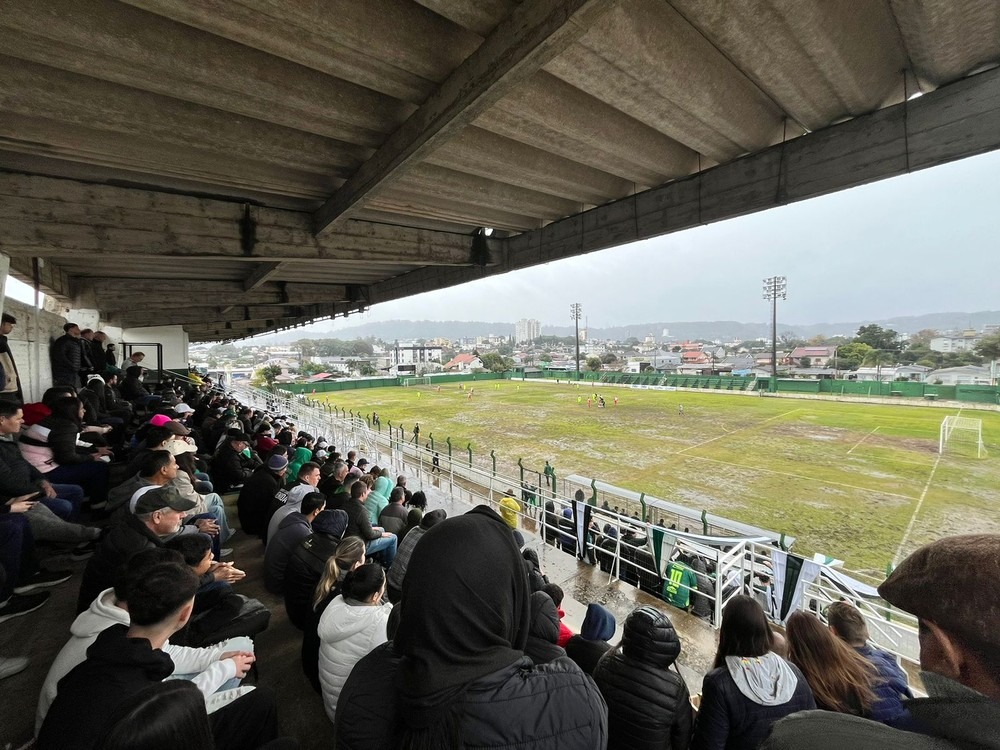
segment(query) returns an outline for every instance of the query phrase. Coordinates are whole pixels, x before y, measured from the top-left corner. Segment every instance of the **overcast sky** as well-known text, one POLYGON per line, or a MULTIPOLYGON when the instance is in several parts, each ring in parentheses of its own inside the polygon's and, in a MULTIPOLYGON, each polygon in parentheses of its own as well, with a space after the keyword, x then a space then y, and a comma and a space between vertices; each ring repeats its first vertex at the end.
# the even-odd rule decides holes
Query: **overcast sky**
POLYGON ((715 224, 374 306, 366 314, 307 327, 301 332, 338 330, 364 322, 396 319, 512 321, 533 317, 548 325, 569 325, 569 303, 581 301, 588 324, 594 328, 650 322, 730 320, 756 322, 768 320, 768 306, 761 298, 761 281, 764 276, 783 275, 788 279, 788 301, 781 303, 781 318, 787 325, 876 319, 936 312, 989 310, 1000 308, 1000 262, 997 251, 1000 225, 1000 151, 715 224))
POLYGON ((789 324, 848 321, 951 311, 974 311, 1000 308, 1000 259, 997 252, 1000 227, 1000 151, 715 224, 374 306, 364 316, 336 320, 336 329, 368 321, 399 319, 514 321, 527 316, 547 324, 569 325, 569 303, 580 301, 592 327, 663 321, 730 320, 753 322, 768 320, 768 306, 761 298, 761 279, 774 274, 788 278, 788 300, 782 303, 781 317, 789 324))

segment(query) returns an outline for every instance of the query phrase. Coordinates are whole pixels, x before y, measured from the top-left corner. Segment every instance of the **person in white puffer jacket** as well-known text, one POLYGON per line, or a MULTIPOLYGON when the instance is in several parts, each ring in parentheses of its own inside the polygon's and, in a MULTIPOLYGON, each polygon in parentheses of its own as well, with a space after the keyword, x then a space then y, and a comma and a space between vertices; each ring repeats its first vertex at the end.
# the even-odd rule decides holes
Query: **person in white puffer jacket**
MULTIPOLYGON (((87 651, 101 632, 116 624, 130 625, 127 602, 130 583, 140 579, 152 566, 165 562, 184 562, 179 552, 166 549, 151 549, 136 554, 130 559, 128 573, 113 588, 104 590, 91 604, 89 608, 78 615, 70 627, 71 637, 59 652, 48 673, 40 694, 36 717, 36 736, 57 694, 58 682, 86 658, 87 651)), ((175 670, 169 679, 187 679, 194 683, 205 696, 207 711, 211 713, 253 689, 238 684, 254 661, 252 639, 245 637, 237 637, 203 648, 176 646, 167 642, 162 649, 174 661, 175 670)))
POLYGON ((387 641, 387 627, 391 606, 382 602, 386 584, 384 571, 379 564, 369 563, 350 571, 345 578, 339 595, 330 603, 321 616, 318 627, 320 641, 319 664, 319 675, 325 709, 330 721, 334 721, 339 697, 344 684, 356 663, 376 647, 387 641))

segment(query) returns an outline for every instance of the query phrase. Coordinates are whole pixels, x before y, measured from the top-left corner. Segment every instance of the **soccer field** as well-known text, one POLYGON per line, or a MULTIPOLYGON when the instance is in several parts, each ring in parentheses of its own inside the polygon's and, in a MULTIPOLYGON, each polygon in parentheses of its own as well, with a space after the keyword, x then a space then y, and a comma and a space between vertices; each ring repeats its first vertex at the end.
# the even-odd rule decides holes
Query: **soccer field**
POLYGON ((526 466, 540 467, 548 460, 561 476, 579 474, 650 495, 796 536, 798 553, 820 552, 845 560, 847 568, 879 575, 899 555, 941 535, 982 531, 1000 532, 1000 413, 964 410, 963 415, 981 418, 988 457, 977 459, 971 446, 949 445, 943 457, 937 452, 941 419, 960 410, 797 399, 598 387, 608 407, 587 406, 595 386, 507 381, 469 381, 473 398, 457 384, 344 391, 317 396, 339 407, 367 414, 376 409, 383 423, 403 424, 408 437, 418 422, 422 443, 432 434, 440 450, 450 435, 456 456, 464 456, 467 443, 480 458, 495 449, 501 474, 516 476, 515 462, 522 457, 526 466))

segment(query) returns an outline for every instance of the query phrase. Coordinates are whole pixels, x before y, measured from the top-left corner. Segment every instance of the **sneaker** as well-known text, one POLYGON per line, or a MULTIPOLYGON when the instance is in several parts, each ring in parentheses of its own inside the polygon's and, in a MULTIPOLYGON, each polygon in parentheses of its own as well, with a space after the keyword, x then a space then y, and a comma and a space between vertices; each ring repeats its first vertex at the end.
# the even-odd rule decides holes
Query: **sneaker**
POLYGON ((49 592, 40 592, 23 596, 16 594, 0 605, 0 623, 19 616, 25 615, 38 609, 46 603, 50 596, 49 592))
POLYGON ((26 582, 20 586, 15 586, 13 590, 15 594, 23 594, 39 588, 51 587, 62 583, 68 580, 72 577, 72 571, 52 571, 40 570, 26 582))
POLYGON ((4 657, 0 656, 0 680, 14 675, 22 671, 27 667, 29 662, 27 658, 23 657, 4 657))

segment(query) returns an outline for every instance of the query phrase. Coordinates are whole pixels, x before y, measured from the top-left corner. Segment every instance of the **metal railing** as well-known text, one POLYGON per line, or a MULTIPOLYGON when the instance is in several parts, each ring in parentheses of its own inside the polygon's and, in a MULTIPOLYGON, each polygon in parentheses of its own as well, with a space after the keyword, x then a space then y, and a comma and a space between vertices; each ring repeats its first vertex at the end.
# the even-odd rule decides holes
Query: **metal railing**
MULTIPOLYGON (((693 596, 704 596, 711 605, 710 624, 718 628, 724 607, 739 593, 757 597, 773 622, 781 622, 773 604, 773 554, 778 548, 773 539, 728 536, 724 527, 711 527, 716 536, 679 531, 592 506, 592 527, 588 531, 589 550, 607 573, 609 584, 617 578, 662 599, 666 561, 658 571, 651 539, 665 536, 670 546, 669 559, 681 555, 703 559, 712 575, 702 574, 711 582, 707 590, 677 582, 693 596)), ((433 449, 397 427, 376 432, 362 414, 337 415, 305 396, 270 392, 240 382, 231 390, 245 405, 288 416, 298 428, 326 438, 345 454, 350 449, 360 451, 373 462, 412 474, 418 489, 431 484, 458 502, 496 506, 506 490, 522 487, 521 480, 496 472, 495 454, 490 469, 476 464, 470 447, 461 455, 433 449)), ((822 573, 828 567, 816 564, 821 575, 805 583, 798 608, 823 617, 829 603, 847 598, 858 607, 867 622, 873 643, 898 657, 917 662, 919 655, 915 617, 886 607, 825 580, 822 573)), ((573 507, 573 485, 553 483, 535 488, 534 502, 522 502, 519 526, 534 537, 531 545, 578 553, 572 521, 562 514, 573 507)))

